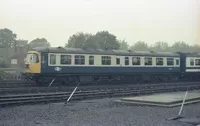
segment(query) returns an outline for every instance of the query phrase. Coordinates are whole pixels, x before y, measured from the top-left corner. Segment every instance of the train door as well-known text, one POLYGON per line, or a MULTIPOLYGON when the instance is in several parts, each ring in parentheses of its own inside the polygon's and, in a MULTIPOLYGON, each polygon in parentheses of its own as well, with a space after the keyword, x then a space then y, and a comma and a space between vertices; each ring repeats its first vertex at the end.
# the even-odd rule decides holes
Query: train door
POLYGON ((41 53, 41 66, 42 70, 47 68, 48 66, 48 54, 46 53, 41 53))

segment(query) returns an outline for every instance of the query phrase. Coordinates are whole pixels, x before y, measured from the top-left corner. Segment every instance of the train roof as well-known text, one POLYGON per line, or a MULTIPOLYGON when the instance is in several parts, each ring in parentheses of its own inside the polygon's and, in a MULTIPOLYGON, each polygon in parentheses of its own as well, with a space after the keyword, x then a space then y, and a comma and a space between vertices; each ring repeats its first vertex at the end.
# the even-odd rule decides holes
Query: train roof
POLYGON ((186 53, 184 54, 188 57, 200 57, 200 52, 195 52, 197 53, 186 53))
POLYGON ((47 48, 43 47, 38 47, 33 49, 31 49, 39 52, 56 53, 62 53, 79 54, 98 54, 111 55, 115 55, 132 56, 157 56, 174 57, 179 57, 179 54, 174 52, 162 52, 146 51, 129 51, 131 50, 127 51, 123 50, 105 49, 89 49, 73 48, 56 47, 51 47, 47 48))

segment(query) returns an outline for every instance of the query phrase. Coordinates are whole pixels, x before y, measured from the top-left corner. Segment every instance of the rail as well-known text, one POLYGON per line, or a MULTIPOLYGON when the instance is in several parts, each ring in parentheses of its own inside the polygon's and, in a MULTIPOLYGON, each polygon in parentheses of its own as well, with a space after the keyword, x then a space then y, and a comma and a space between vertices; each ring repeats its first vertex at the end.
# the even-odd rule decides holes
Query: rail
MULTIPOLYGON (((169 87, 163 86, 157 87, 159 86, 155 86, 151 88, 143 88, 139 89, 129 88, 122 88, 122 87, 117 89, 113 88, 114 89, 104 89, 85 91, 80 90, 76 92, 75 92, 73 96, 72 95, 72 100, 78 100, 100 98, 111 97, 115 97, 133 95, 131 96, 140 95, 156 93, 165 92, 179 91, 183 91, 189 88, 189 90, 200 89, 200 85, 193 85, 187 84, 189 85, 170 86, 169 87)), ((59 92, 55 93, 44 93, 32 94, 12 95, 6 95, 0 96, 0 106, 5 107, 5 106, 14 105, 24 104, 33 103, 55 102, 62 101, 66 101, 70 95, 72 93, 70 92, 59 92)))

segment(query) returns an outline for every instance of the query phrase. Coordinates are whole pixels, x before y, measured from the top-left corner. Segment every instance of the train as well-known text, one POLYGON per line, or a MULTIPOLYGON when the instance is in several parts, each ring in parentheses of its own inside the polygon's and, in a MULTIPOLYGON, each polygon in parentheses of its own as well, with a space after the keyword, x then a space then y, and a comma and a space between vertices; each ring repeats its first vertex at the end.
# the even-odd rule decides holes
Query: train
POLYGON ((25 60, 25 71, 23 72, 23 76, 28 79, 32 80, 38 84, 43 84, 52 82, 52 80, 57 80, 57 82, 64 84, 70 84, 70 82, 81 82, 87 80, 95 81, 102 80, 128 80, 134 83, 145 82, 166 82, 184 80, 200 80, 200 53, 167 52, 145 51, 139 51, 107 49, 91 49, 87 48, 83 49, 79 48, 49 47, 39 47, 31 50, 27 53, 25 60))

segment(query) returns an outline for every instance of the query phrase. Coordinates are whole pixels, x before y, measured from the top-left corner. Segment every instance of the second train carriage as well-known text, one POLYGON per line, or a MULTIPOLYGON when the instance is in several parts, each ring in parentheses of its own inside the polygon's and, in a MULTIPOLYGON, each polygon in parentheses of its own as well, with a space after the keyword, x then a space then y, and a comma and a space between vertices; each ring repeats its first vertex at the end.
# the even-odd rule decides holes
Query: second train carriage
POLYGON ((200 78, 200 53, 178 53, 180 54, 181 62, 181 67, 180 65, 182 75, 184 76, 182 77, 192 80, 199 80, 200 78))
POLYGON ((51 48, 36 48, 31 51, 27 55, 26 62, 27 71, 26 73, 30 75, 32 79, 37 81, 46 80, 50 80, 54 78, 60 78, 57 80, 62 80, 66 81, 70 78, 75 78, 73 77, 79 78, 83 76, 89 76, 93 78, 93 79, 97 79, 102 77, 115 78, 115 77, 120 78, 129 77, 134 80, 164 80, 177 79, 180 75, 181 71, 180 62, 180 56, 178 53, 166 52, 141 51, 129 51, 115 50, 93 49, 66 48, 59 47, 57 48, 49 47, 51 48))

